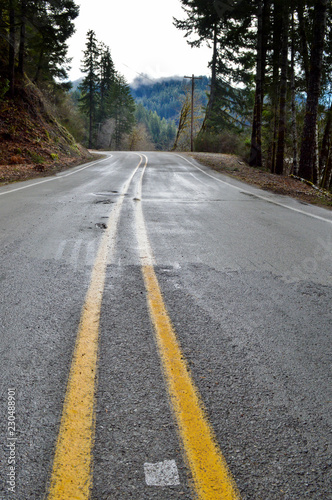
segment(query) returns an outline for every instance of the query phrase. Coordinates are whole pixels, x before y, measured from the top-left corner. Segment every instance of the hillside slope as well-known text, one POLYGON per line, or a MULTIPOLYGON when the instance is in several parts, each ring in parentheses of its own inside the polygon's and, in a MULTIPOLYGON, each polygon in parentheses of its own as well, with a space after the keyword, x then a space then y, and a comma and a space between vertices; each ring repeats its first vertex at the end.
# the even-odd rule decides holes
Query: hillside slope
MULTIPOLYGON (((141 103, 148 111, 156 111, 159 116, 168 120, 174 120, 177 124, 186 93, 191 93, 191 81, 186 79, 177 77, 161 78, 154 81, 149 78, 148 80, 143 77, 137 77, 130 86, 132 95, 136 103, 141 103)), ((200 80, 195 80, 195 105, 203 108, 207 103, 207 93, 209 90, 209 78, 203 75, 200 80)))
POLYGON ((70 166, 76 165, 92 158, 91 154, 84 148, 80 146, 64 127, 60 125, 47 109, 47 103, 39 90, 30 81, 25 81, 23 85, 17 89, 15 99, 6 99, 0 102, 0 183, 28 179, 43 175, 50 175, 70 166))

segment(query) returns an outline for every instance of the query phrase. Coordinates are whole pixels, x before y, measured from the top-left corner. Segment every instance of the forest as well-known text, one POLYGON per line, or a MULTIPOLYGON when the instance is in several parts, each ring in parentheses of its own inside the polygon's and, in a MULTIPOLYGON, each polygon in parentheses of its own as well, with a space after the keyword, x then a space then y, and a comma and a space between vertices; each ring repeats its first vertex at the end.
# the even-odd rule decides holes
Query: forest
POLYGON ((290 173, 331 190, 332 156, 331 142, 332 108, 331 92, 332 48, 332 4, 326 0, 305 1, 301 0, 275 0, 235 1, 216 0, 212 3, 201 0, 181 0, 186 19, 174 19, 175 26, 183 32, 189 44, 198 47, 207 42, 212 47, 211 70, 211 87, 204 121, 196 141, 196 147, 201 150, 215 150, 222 146, 224 130, 232 130, 235 135, 239 133, 248 144, 247 160, 252 167, 263 167, 277 174, 290 173))
MULTIPOLYGON (((227 144, 232 144, 235 152, 245 158, 252 167, 263 168, 278 175, 290 173, 331 191, 332 184, 332 112, 331 85, 332 55, 331 3, 326 0, 250 0, 245 2, 241 0, 179 0, 183 8, 183 17, 173 21, 191 46, 196 47, 207 44, 211 47, 210 76, 196 81, 194 105, 195 151, 228 152, 227 144)), ((41 91, 59 122, 66 127, 76 140, 91 148, 108 149, 188 149, 191 105, 189 80, 164 79, 156 82, 141 77, 129 85, 114 66, 110 48, 98 40, 92 29, 87 33, 82 64, 84 77, 78 89, 70 92, 68 73, 70 62, 67 57, 68 41, 75 30, 74 21, 79 14, 79 6, 72 0, 2 0, 0 7, 0 102, 15 100, 27 80, 41 91)))
MULTIPOLYGON (((183 78, 178 77, 162 78, 158 80, 152 80, 143 76, 136 78, 130 85, 132 94, 136 102, 141 104, 148 110, 155 111, 162 118, 178 122, 181 108, 187 93, 191 91, 190 82, 183 78)), ((195 100, 199 103, 201 107, 205 107, 207 103, 207 94, 209 90, 210 79, 206 76, 201 76, 195 86, 195 100)))

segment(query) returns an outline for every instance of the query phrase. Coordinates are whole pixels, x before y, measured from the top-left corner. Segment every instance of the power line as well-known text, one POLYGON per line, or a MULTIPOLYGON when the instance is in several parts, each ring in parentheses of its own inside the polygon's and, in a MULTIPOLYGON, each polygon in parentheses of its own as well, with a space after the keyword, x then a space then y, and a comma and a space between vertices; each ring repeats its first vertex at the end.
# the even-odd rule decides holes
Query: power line
POLYGON ((124 63, 121 63, 129 69, 133 71, 137 74, 145 79, 146 79, 152 82, 153 83, 154 83, 156 82, 144 74, 139 72, 138 72, 124 63))

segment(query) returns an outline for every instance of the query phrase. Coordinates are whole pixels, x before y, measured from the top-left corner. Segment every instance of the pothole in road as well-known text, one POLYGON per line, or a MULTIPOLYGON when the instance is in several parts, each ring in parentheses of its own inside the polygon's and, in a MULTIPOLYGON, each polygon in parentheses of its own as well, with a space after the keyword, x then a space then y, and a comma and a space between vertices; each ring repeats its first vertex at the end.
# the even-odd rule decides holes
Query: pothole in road
POLYGON ((92 193, 92 195, 97 196, 110 196, 115 194, 119 194, 118 191, 114 190, 111 191, 94 193, 92 193))
POLYGON ((98 200, 94 203, 99 204, 110 204, 114 203, 114 201, 107 199, 103 200, 98 200))

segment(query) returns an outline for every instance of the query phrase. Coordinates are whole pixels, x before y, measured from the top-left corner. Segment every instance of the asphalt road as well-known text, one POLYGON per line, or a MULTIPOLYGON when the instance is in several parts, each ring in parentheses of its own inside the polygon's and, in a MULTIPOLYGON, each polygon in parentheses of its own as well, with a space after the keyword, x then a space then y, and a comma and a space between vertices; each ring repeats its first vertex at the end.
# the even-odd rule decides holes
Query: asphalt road
MULTIPOLYGON (((1 403, 0 408, 0 498, 13 500, 87 498, 83 492, 51 494, 55 479, 66 475, 68 452, 59 452, 61 470, 56 464, 61 432, 70 424, 59 424, 65 413, 86 421, 92 445, 79 453, 78 461, 90 464, 90 499, 154 499, 235 498, 265 500, 332 499, 331 456, 332 212, 256 189, 212 171, 189 158, 169 153, 120 153, 110 153, 107 158, 63 172, 54 177, 0 187, 0 350, 1 403), (173 395, 169 376, 174 366, 163 357, 167 349, 158 336, 158 319, 153 319, 154 301, 173 327, 182 358, 215 443, 236 485, 232 496, 222 495, 216 484, 205 497, 200 491, 199 474, 194 471, 180 422, 176 399, 186 397, 173 395), (95 340, 87 341, 86 353, 94 341, 98 350, 97 365, 89 364, 90 380, 83 380, 73 360, 86 355, 77 355, 80 334, 94 309, 97 315, 91 321, 99 333, 95 340), (77 378, 74 395, 82 388, 96 396, 90 417, 83 417, 84 409, 72 410, 68 392, 76 370, 77 378), (149 269, 155 281, 150 281, 143 269, 149 269), (162 294, 156 298, 158 285, 162 294)), ((189 430, 197 424, 190 421, 192 406, 188 403, 189 430)), ((82 464, 73 465, 75 474, 82 464)), ((75 449, 73 436, 68 439, 75 449)))

